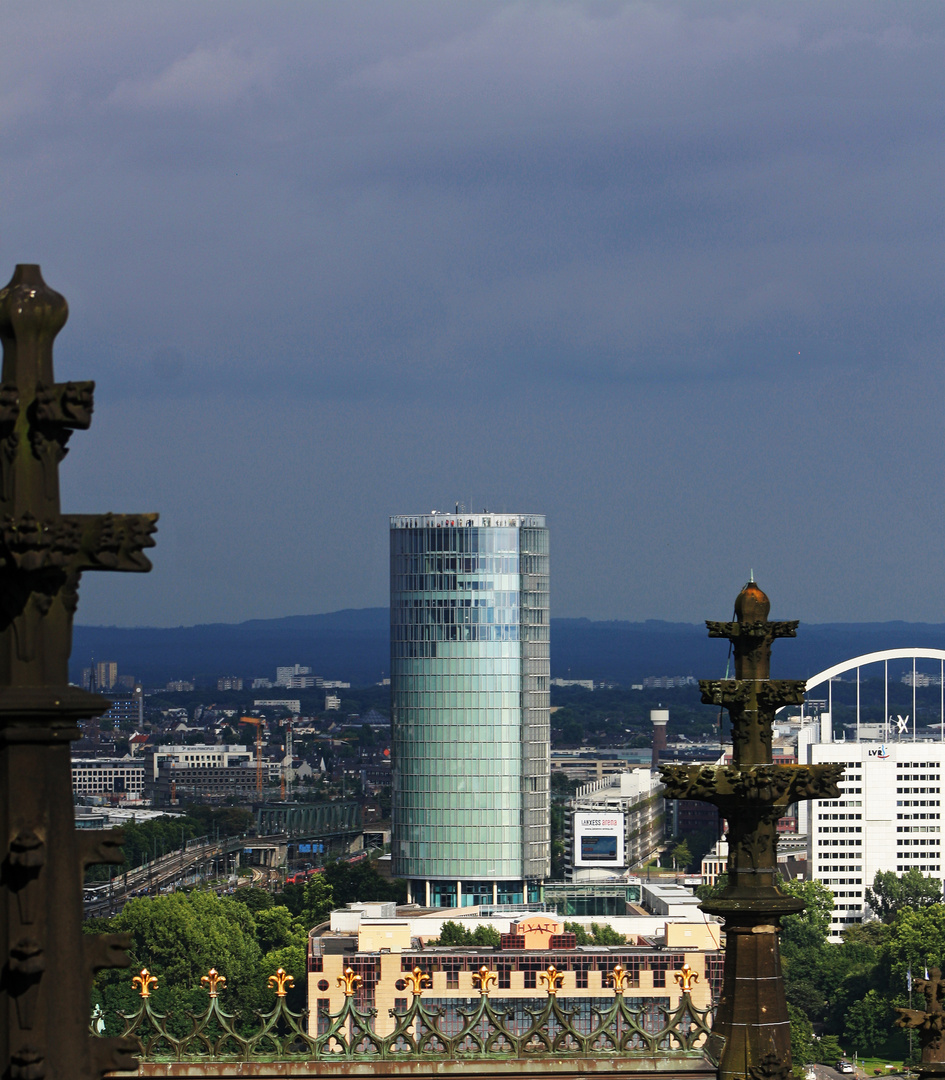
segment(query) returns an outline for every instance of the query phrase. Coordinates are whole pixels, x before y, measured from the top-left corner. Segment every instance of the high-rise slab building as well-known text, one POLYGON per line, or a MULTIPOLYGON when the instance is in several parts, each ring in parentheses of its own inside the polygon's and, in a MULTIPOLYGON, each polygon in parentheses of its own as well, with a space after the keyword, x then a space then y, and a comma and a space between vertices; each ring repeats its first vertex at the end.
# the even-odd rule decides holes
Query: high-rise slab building
POLYGON ((406 879, 411 900, 442 907, 535 901, 538 883, 550 873, 550 767, 548 533, 541 515, 435 513, 390 518, 393 874, 406 879))
POLYGON ((870 914, 865 901, 865 889, 872 886, 877 872, 893 872, 900 876, 913 868, 945 885, 945 854, 942 847, 943 777, 945 770, 945 743, 938 741, 866 741, 812 742, 813 724, 800 733, 798 759, 802 764, 836 762, 846 765, 837 800, 812 800, 801 821, 808 830, 808 862, 811 877, 830 887, 835 899, 830 937, 837 941, 846 925, 860 922, 870 914))

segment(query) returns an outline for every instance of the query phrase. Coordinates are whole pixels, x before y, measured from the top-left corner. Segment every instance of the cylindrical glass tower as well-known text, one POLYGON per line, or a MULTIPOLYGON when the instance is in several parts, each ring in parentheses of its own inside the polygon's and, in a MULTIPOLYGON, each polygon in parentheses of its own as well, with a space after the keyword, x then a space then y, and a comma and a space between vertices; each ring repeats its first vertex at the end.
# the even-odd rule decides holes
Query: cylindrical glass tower
POLYGON ((543 515, 454 514, 391 517, 391 677, 393 746, 392 813, 394 875, 408 879, 411 899, 424 905, 449 907, 488 903, 520 903, 537 898, 537 883, 550 873, 549 773, 550 769, 548 535, 543 515))

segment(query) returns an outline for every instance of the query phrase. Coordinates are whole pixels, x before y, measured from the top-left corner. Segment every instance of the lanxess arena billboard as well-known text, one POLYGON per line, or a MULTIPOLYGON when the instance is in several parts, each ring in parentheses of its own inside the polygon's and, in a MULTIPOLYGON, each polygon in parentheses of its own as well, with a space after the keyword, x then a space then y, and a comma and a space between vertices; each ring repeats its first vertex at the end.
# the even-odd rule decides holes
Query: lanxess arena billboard
POLYGON ((624 866, 624 814, 617 812, 575 812, 573 822, 574 847, 573 860, 575 866, 599 866, 620 867, 624 866))

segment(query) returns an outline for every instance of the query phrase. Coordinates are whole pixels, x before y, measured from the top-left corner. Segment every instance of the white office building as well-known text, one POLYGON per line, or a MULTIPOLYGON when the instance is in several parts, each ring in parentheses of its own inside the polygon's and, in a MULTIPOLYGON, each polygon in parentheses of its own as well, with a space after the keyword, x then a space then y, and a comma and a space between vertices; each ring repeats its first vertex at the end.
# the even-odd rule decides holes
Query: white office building
POLYGON ((121 800, 128 799, 138 799, 142 798, 145 779, 145 767, 143 763, 134 761, 129 757, 119 758, 76 758, 72 760, 71 766, 73 797, 102 796, 117 797, 121 800))
MULTIPOLYGON (((802 819, 806 819, 809 838, 808 854, 811 877, 832 888, 835 900, 831 934, 836 940, 845 925, 860 922, 864 916, 864 894, 878 871, 902 873, 914 868, 940 881, 945 870, 942 854, 942 777, 945 764, 945 743, 938 741, 851 741, 843 742, 811 741, 822 732, 813 724, 801 732, 798 757, 799 763, 842 763, 845 767, 838 800, 815 800, 801 805, 802 819)), ((825 718, 823 733, 829 732, 829 716, 825 718)))

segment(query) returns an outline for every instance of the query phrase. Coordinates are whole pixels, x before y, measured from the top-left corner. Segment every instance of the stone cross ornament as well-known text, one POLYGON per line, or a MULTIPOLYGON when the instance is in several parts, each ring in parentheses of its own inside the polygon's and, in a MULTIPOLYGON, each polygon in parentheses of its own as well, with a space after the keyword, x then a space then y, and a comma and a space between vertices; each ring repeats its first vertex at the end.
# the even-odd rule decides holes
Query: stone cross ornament
POLYGON ((770 601, 753 579, 742 589, 735 602, 735 622, 706 622, 710 637, 727 638, 733 645, 735 679, 700 682, 703 703, 727 707, 731 718, 733 747, 731 765, 666 765, 661 767, 665 798, 702 800, 715 805, 728 824, 728 885, 720 896, 702 904, 704 911, 724 917, 726 936, 724 981, 712 1031, 721 1049, 720 1080, 786 1080, 791 1074, 790 1029, 778 944, 781 917, 804 909, 803 902, 780 891, 777 863, 777 822, 791 803, 810 798, 839 798, 840 765, 774 765, 772 759, 772 724, 777 707, 803 702, 805 682, 770 679, 770 652, 773 639, 796 636, 797 622, 769 622, 770 601))
POLYGON ((70 741, 79 737, 77 722, 106 712, 109 701, 68 684, 68 662, 81 573, 91 570, 148 571, 151 564, 142 552, 153 545, 156 514, 62 514, 60 507, 58 470, 73 431, 91 425, 94 383, 55 381, 51 348, 69 313, 65 299, 46 285, 37 265, 19 265, 0 295, 0 337, 4 349, 0 382, 0 822, 5 850, 3 854, 0 929, 6 974, 0 984, 0 1007, 6 1011, 0 1030, 0 1065, 10 1080, 42 1080, 68 1076, 96 1078, 107 1070, 133 1068, 132 1042, 89 1037, 90 985, 94 970, 129 965, 125 935, 82 935, 82 876, 88 865, 123 862, 116 831, 76 833, 72 803, 70 741))

